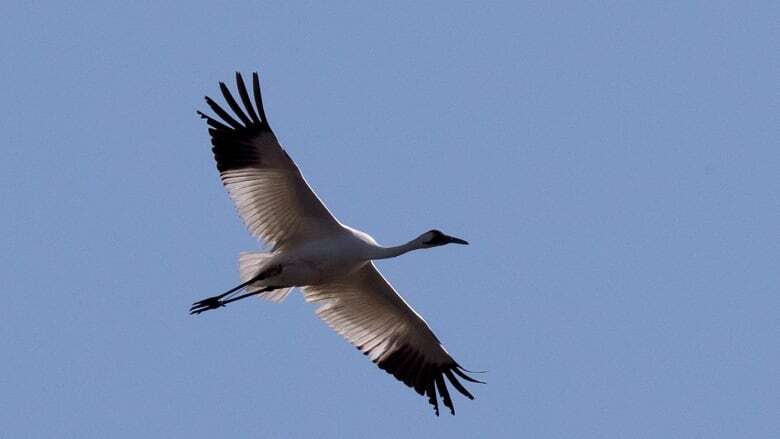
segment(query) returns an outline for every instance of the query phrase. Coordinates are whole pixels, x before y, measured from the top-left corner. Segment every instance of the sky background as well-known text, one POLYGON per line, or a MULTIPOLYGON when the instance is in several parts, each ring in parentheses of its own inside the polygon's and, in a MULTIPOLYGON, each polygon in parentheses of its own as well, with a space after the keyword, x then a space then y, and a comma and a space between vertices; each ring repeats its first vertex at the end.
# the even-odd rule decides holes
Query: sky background
POLYGON ((136 438, 141 437, 324 437, 767 438, 780 436, 780 270, 779 6, 777 2, 556 2, 487 4, 327 2, 265 4, 252 2, 10 2, 0 7, 0 124, 3 134, 0 182, 3 303, 0 307, 0 431, 4 437, 136 438), (457 415, 436 418, 426 400, 378 369, 322 323, 298 293, 280 305, 252 299, 195 318, 186 313, 191 303, 237 284, 237 253, 259 247, 246 231, 218 179, 204 122, 195 116, 205 94, 218 96, 218 80, 231 81, 235 71, 262 73, 266 108, 272 127, 318 193, 341 221, 372 234, 381 244, 398 244, 434 227, 471 241, 470 247, 450 246, 380 262, 378 267, 428 322, 456 359, 467 368, 486 371, 487 385, 470 385, 477 400, 455 399, 457 415))

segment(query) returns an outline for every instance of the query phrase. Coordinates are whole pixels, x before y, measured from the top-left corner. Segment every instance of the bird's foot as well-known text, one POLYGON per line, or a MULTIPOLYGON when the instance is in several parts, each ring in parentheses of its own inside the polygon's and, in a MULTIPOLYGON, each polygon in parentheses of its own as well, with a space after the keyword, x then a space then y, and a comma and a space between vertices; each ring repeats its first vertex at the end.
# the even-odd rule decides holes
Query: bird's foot
POLYGON ((213 296, 215 297, 210 297, 195 303, 191 306, 190 311, 190 315, 199 314, 208 310, 220 308, 225 306, 222 300, 222 296, 213 296))

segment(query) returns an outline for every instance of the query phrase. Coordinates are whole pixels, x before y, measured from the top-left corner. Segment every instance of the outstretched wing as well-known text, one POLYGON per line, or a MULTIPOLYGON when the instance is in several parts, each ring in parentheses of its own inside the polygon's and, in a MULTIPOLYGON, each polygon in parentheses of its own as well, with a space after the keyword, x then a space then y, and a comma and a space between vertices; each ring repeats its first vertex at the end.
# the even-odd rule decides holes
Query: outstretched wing
POLYGON ((438 416, 437 389, 446 407, 454 414, 454 407, 444 377, 462 394, 472 400, 472 394, 459 382, 458 377, 471 382, 480 382, 466 375, 465 371, 448 353, 419 314, 414 311, 382 276, 370 261, 364 267, 347 277, 328 284, 303 287, 306 301, 322 304, 315 312, 331 327, 359 349, 381 368, 391 374, 421 395, 426 395, 438 416))
POLYGON ((221 91, 234 116, 230 114, 209 97, 204 98, 219 120, 198 111, 199 115, 205 119, 209 127, 215 160, 222 180, 250 232, 256 237, 279 249, 292 242, 303 240, 310 236, 338 229, 339 223, 308 185, 298 168, 278 142, 269 125, 263 107, 258 74, 254 72, 252 78, 254 106, 240 73, 236 73, 237 90, 243 107, 234 98, 225 84, 220 82, 221 91))

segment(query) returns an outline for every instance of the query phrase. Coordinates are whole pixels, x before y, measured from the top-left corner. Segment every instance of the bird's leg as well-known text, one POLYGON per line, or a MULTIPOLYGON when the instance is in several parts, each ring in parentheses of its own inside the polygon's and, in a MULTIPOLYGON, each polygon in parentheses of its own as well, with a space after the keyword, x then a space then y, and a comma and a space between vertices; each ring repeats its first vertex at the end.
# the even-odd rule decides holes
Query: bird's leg
POLYGON ((207 310, 214 309, 221 307, 228 303, 247 297, 275 289, 276 287, 265 288, 261 290, 239 296, 234 298, 224 299, 224 298, 254 282, 279 274, 282 270, 282 265, 275 265, 259 273, 251 279, 219 295, 204 299, 193 304, 190 309, 190 314, 198 314, 207 310))
POLYGON ((225 300, 220 301, 222 306, 229 303, 240 300, 244 298, 270 291, 278 288, 276 287, 267 287, 258 291, 250 292, 251 293, 246 293, 242 295, 225 300))
POLYGON ((206 310, 213 309, 223 306, 221 302, 223 298, 245 287, 251 283, 259 280, 260 276, 259 275, 221 294, 201 300, 193 304, 190 310, 190 314, 197 314, 206 310))
POLYGON ((190 314, 199 314, 205 311, 222 307, 229 303, 248 297, 276 289, 276 287, 267 287, 260 290, 243 294, 236 297, 223 300, 224 294, 222 295, 211 297, 198 302, 193 305, 190 310, 190 314))

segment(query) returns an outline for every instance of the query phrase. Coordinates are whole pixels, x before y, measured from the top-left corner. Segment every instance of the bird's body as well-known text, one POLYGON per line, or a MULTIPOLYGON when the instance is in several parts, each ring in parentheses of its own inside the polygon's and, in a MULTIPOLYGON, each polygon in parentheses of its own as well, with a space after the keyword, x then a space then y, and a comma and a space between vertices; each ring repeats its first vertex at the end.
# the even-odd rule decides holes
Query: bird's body
POLYGON ((304 241, 273 252, 261 269, 267 267, 280 267, 280 273, 267 278, 258 284, 263 286, 292 287, 321 284, 328 281, 346 276, 358 269, 367 263, 378 250, 374 240, 368 234, 354 230, 345 226, 342 231, 324 236, 315 240, 304 241))
POLYGON ((463 395, 473 398, 456 377, 474 382, 445 350, 427 324, 395 291, 374 266, 373 260, 395 257, 413 250, 430 248, 452 243, 467 244, 464 240, 446 235, 437 230, 431 230, 404 244, 393 247, 382 247, 368 234, 342 224, 335 218, 311 189, 292 160, 277 141, 268 124, 262 103, 258 75, 253 75, 254 105, 240 74, 236 73, 236 81, 243 108, 221 82, 222 94, 239 121, 208 97, 206 101, 221 121, 199 112, 207 121, 220 176, 251 233, 272 246, 270 252, 248 252, 240 254, 239 265, 242 283, 225 293, 196 302, 190 312, 196 314, 254 295, 280 303, 296 287, 301 289, 307 301, 320 304, 318 315, 383 369, 427 397, 438 415, 437 389, 445 405, 454 415, 454 408, 444 377, 463 395))

